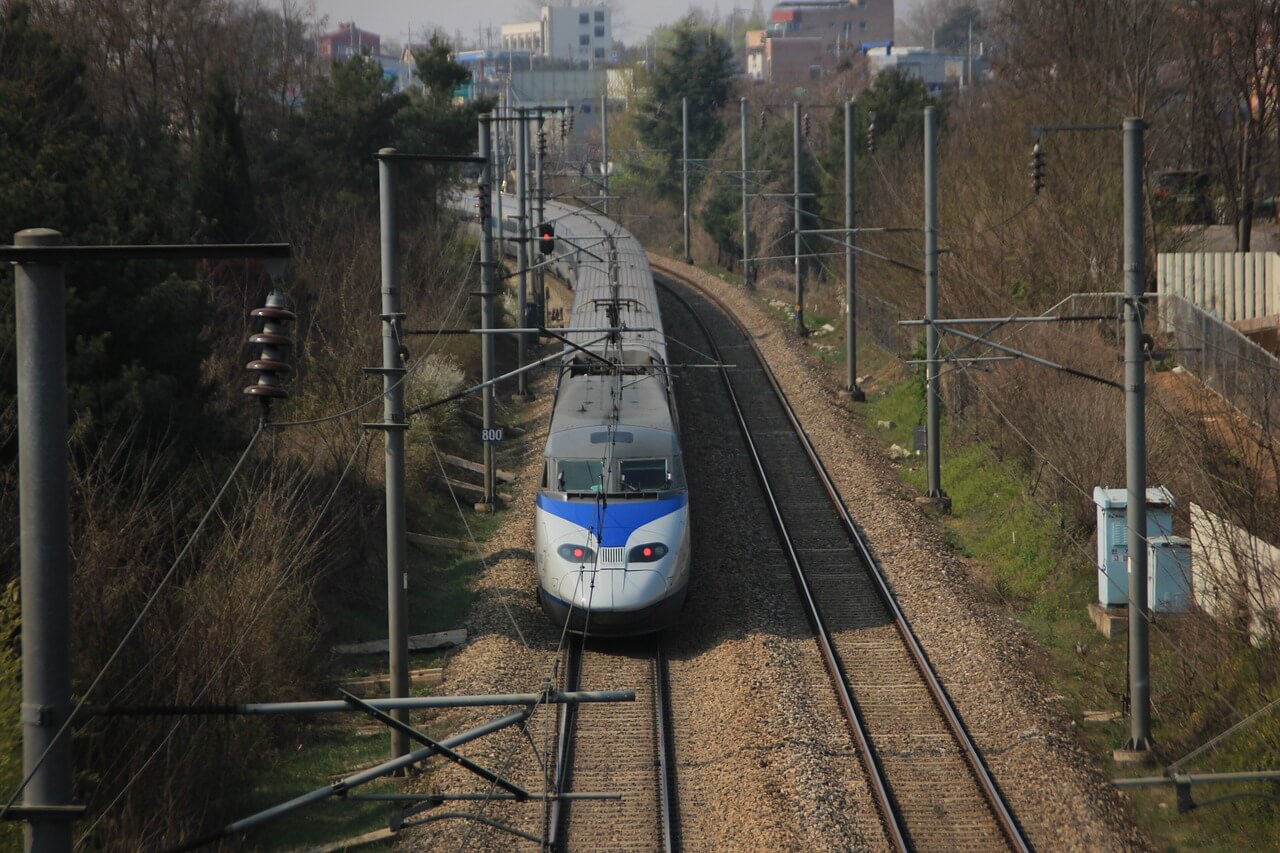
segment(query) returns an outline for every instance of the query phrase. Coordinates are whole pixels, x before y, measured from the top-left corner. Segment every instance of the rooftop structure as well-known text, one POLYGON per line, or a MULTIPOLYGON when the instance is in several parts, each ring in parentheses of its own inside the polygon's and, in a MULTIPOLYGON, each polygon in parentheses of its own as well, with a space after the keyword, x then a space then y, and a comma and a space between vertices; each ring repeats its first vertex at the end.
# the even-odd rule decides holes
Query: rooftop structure
POLYGON ((337 29, 318 38, 317 45, 319 54, 322 58, 330 60, 343 60, 366 53, 375 56, 381 54, 381 39, 378 34, 358 29, 353 22, 339 23, 337 29))
POLYGON ((525 50, 546 58, 576 62, 585 66, 613 60, 613 41, 611 11, 605 6, 544 6, 540 10, 539 20, 506 24, 501 27, 501 41, 503 50, 525 50))

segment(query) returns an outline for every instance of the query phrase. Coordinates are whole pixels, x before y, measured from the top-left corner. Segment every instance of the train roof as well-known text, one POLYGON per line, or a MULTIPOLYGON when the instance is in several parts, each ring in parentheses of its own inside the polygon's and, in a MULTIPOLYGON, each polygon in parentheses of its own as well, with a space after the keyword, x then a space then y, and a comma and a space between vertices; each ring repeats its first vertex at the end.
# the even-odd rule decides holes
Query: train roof
MULTIPOLYGON (((616 223, 593 211, 582 211, 557 202, 548 202, 545 207, 546 217, 556 228, 557 252, 571 252, 571 264, 575 267, 574 302, 570 317, 569 328, 589 329, 609 326, 608 305, 617 297, 620 324, 630 329, 652 329, 644 332, 627 331, 621 334, 622 350, 646 350, 657 363, 666 363, 666 347, 652 274, 643 247, 636 238, 616 223)), ((566 336, 577 345, 601 352, 604 346, 599 334, 570 331, 566 336)))

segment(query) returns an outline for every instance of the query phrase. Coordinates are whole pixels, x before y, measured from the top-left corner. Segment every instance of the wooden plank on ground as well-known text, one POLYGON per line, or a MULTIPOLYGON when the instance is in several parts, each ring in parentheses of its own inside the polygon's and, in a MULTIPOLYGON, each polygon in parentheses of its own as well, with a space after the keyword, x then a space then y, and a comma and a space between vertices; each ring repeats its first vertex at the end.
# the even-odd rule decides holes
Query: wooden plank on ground
MULTIPOLYGON (((484 488, 481 486, 446 478, 445 482, 455 491, 467 492, 479 498, 484 498, 484 488)), ((511 495, 499 492, 497 495, 500 500, 508 503, 513 499, 511 495)))
MULTIPOLYGON (((339 682, 340 686, 352 692, 362 696, 371 691, 381 691, 389 688, 390 675, 385 672, 371 676, 349 679, 339 682)), ((435 687, 443 682, 442 668, 425 668, 409 671, 410 687, 435 687)))
MULTIPOLYGON (((464 409, 459 413, 461 418, 471 426, 475 428, 481 428, 483 423, 482 417, 478 414, 464 409)), ((502 425, 504 432, 512 437, 520 437, 525 434, 525 430, 519 427, 510 425, 502 425)))
POLYGON ((406 537, 408 541, 422 544, 457 550, 471 550, 473 546, 470 542, 459 539, 407 532, 406 537))
MULTIPOLYGON (((413 635, 408 638, 408 647, 410 651, 421 651, 456 646, 465 643, 467 635, 465 628, 450 631, 413 635)), ((342 655, 354 655, 384 653, 388 652, 388 640, 383 640, 337 645, 333 647, 332 653, 342 655)))
MULTIPOLYGON (((474 473, 483 474, 485 473, 484 465, 462 458, 448 454, 442 454, 439 454, 445 463, 455 466, 474 473)), ((498 480, 505 482, 511 482, 516 478, 513 473, 499 469, 495 469, 495 475, 498 480)))
POLYGON ((306 849, 303 853, 337 853, 393 839, 396 835, 390 829, 382 828, 359 836, 306 849))

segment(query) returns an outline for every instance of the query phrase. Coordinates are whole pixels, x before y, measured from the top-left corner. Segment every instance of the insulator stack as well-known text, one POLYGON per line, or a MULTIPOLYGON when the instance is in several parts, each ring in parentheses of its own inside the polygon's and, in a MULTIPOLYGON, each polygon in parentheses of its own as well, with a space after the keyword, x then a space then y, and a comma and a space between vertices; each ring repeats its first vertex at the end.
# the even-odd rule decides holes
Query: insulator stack
POLYGON ((547 151, 547 138, 545 130, 540 127, 537 132, 537 149, 539 156, 546 158, 547 151))
POLYGON ((766 111, 762 110, 759 115, 759 125, 760 129, 764 129, 766 125, 767 115, 766 111))
POLYGON ((478 199, 478 219, 482 224, 491 218, 491 197, 489 185, 482 182, 477 185, 478 199))
POLYGON ((249 341, 251 345, 262 347, 260 357, 248 363, 245 369, 258 374, 257 383, 246 387, 242 393, 251 397, 257 397, 266 409, 274 399, 286 399, 289 395, 283 386, 283 378, 293 370, 286 360, 292 345, 292 340, 288 333, 288 325, 296 319, 296 315, 283 307, 285 303, 283 292, 276 288, 267 297, 266 306, 252 310, 251 317, 264 319, 263 331, 250 337, 249 341))

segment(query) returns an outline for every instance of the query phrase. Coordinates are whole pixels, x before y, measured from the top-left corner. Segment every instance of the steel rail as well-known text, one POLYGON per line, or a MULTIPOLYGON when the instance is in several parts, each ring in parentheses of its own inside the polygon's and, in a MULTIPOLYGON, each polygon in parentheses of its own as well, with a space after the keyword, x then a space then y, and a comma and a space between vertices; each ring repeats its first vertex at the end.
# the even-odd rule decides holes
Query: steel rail
MULTIPOLYGON (((742 436, 747 446, 756 474, 769 506, 772 519, 783 546, 792 575, 804 604, 805 613, 817 640, 821 654, 839 702, 851 729, 887 836, 895 849, 904 853, 909 849, 896 805, 886 786, 885 773, 875 752, 871 747, 865 722, 853 699, 846 674, 818 608, 764 468, 762 461, 726 371, 722 369, 721 374, 742 436)), ((723 362, 718 344, 702 319, 685 300, 655 277, 655 283, 681 302, 702 331, 715 357, 723 362)), ((663 269, 662 274, 685 280, 663 269)))
MULTIPOLYGON (((1031 848, 954 706, 890 588, 887 580, 848 511, 838 490, 818 455, 754 338, 729 308, 721 300, 676 271, 656 267, 662 274, 687 284, 718 307, 743 334, 763 367, 762 372, 776 395, 804 451, 853 543, 860 554, 882 602, 893 617, 896 627, 936 705, 957 742, 986 801, 1002 831, 1015 850, 1028 853, 1031 848)), ((725 371, 723 376, 745 437, 748 429, 725 371)), ((795 572, 799 572, 799 563, 789 539, 785 545, 795 572)), ((782 519, 771 493, 765 486, 777 525, 782 526, 782 519)), ((759 476, 763 482, 765 474, 753 444, 748 438, 759 476)), ((816 605, 806 587, 805 598, 817 619, 816 605)), ((700 326, 707 331, 699 316, 690 309, 700 326)), ((839 682, 847 690, 842 669, 839 682)), ((824 652, 830 640, 823 640, 824 652)))
MULTIPOLYGON (((571 782, 571 771, 573 756, 573 746, 572 739, 576 714, 573 707, 565 705, 560 716, 555 767, 552 790, 558 795, 565 793, 571 782)), ((552 803, 546 829, 546 850, 557 851, 563 846, 563 832, 568 810, 564 801, 558 797, 552 803)), ((582 646, 570 640, 565 650, 565 685, 578 685, 581 667, 582 646)))
POLYGON ((678 813, 675 797, 675 759, 674 744, 671 739, 671 711, 665 651, 659 635, 655 641, 654 693, 655 701, 655 729, 657 737, 660 789, 660 808, 663 848, 664 853, 674 853, 680 849, 679 838, 678 813))
MULTIPOLYGON (((667 686, 665 655, 659 637, 655 637, 654 664, 654 709, 659 779, 658 806, 663 853, 675 853, 679 850, 678 811, 675 800, 674 747, 670 738, 669 696, 667 686)), ((574 741, 576 734, 576 708, 566 705, 560 719, 553 790, 556 794, 551 806, 546 833, 546 850, 557 851, 566 849, 571 796, 566 792, 573 781, 574 741)), ((571 643, 566 647, 565 685, 577 685, 580 681, 585 640, 581 643, 571 643)))

